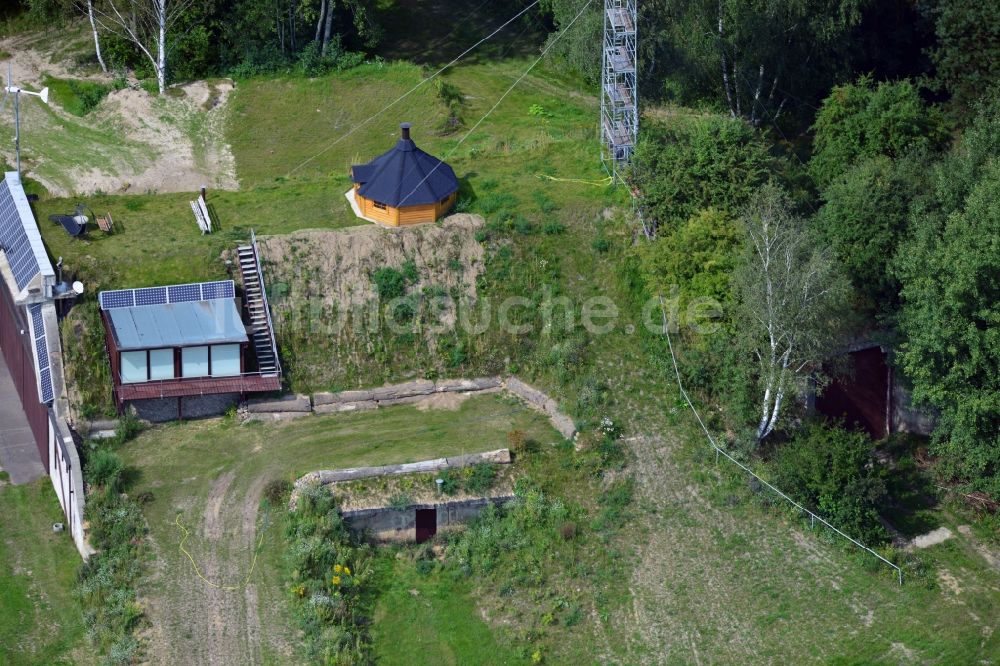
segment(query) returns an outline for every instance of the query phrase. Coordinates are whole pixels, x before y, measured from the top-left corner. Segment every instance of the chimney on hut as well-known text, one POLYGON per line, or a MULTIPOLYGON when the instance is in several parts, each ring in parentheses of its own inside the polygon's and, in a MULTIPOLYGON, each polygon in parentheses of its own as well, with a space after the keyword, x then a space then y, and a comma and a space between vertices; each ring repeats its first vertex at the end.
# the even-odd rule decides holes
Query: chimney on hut
POLYGON ((407 122, 400 123, 401 133, 401 139, 405 141, 410 139, 410 133, 411 123, 407 122))

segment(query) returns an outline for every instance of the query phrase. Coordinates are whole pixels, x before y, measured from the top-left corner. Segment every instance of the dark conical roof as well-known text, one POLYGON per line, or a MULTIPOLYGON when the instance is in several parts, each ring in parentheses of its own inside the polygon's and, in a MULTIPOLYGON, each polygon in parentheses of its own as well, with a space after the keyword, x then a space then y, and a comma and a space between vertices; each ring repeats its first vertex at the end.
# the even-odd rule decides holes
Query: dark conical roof
POLYGON ((360 185, 359 192, 365 198, 394 207, 432 204, 444 199, 458 190, 458 180, 452 168, 445 162, 419 149, 409 137, 409 123, 402 123, 402 137, 391 150, 377 157, 367 164, 353 166, 351 172, 353 182, 360 185))

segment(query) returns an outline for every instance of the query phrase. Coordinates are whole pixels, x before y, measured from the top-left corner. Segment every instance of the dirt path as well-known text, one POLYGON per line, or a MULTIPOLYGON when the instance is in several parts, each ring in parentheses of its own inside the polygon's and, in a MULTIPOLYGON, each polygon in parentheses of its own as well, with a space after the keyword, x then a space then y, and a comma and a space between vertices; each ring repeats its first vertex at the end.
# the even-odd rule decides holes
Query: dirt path
POLYGON ((229 470, 213 481, 201 511, 195 505, 181 511, 179 521, 190 532, 184 544, 194 563, 178 547, 185 533, 179 527, 173 537, 153 546, 158 559, 174 562, 168 566, 159 566, 153 577, 154 592, 147 606, 150 623, 148 657, 152 664, 208 664, 214 666, 262 663, 261 625, 257 591, 251 571, 258 542, 258 509, 265 481, 264 477, 254 479, 248 487, 241 484, 236 470, 229 470), (185 524, 192 514, 200 516, 194 524, 185 524), (174 572, 169 580, 163 579, 167 572, 174 572))

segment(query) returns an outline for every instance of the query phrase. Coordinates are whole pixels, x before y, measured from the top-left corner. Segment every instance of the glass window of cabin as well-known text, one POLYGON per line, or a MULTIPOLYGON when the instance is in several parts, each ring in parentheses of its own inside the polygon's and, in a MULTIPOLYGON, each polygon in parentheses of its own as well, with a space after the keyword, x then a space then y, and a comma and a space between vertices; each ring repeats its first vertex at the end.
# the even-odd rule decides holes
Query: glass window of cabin
POLYGON ((208 346, 200 346, 198 347, 188 347, 182 349, 182 376, 186 378, 193 377, 203 377, 209 375, 208 346))
POLYGON ((241 369, 241 362, 240 345, 236 344, 228 345, 215 345, 211 347, 212 373, 213 376, 239 376, 241 369))
POLYGON ((129 351, 121 352, 121 371, 122 383, 131 383, 144 382, 148 380, 147 356, 146 350, 140 351, 129 351))
POLYGON ((174 349, 155 349, 149 351, 149 376, 151 380, 158 380, 171 379, 175 377, 174 358, 174 349))

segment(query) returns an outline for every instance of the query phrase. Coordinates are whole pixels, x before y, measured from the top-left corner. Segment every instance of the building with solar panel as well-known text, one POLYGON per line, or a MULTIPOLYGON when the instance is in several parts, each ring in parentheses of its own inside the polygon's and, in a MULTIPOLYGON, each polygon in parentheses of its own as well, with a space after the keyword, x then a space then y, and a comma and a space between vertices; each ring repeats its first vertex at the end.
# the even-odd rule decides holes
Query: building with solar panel
MULTIPOLYGON (((84 492, 79 457, 68 422, 69 408, 63 375, 57 301, 68 294, 57 285, 57 278, 26 195, 16 172, 9 172, 0 179, 0 348, 3 366, 13 385, 10 402, 3 406, 9 410, 20 407, 35 445, 35 452, 14 440, 4 442, 4 456, 15 456, 12 462, 22 476, 19 482, 29 482, 36 474, 49 476, 63 511, 66 527, 79 551, 85 558, 91 551, 86 542, 83 518, 84 492)), ((13 431, 7 430, 4 437, 10 436, 13 431)))
POLYGON ((100 292, 99 303, 104 326, 116 402, 120 410, 130 406, 143 418, 154 421, 201 417, 220 413, 250 393, 275 391, 281 388, 280 368, 269 316, 257 317, 254 313, 268 310, 263 289, 255 290, 248 274, 260 276, 255 254, 247 263, 244 279, 243 310, 237 301, 235 283, 231 280, 100 292))
POLYGON ((369 221, 395 227, 436 221, 450 210, 456 201, 459 184, 454 171, 448 164, 416 147, 410 136, 410 123, 401 123, 401 138, 392 149, 365 164, 351 166, 352 187, 346 194, 356 215, 369 221))

